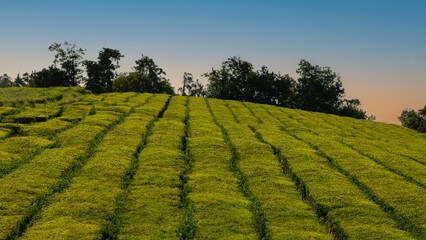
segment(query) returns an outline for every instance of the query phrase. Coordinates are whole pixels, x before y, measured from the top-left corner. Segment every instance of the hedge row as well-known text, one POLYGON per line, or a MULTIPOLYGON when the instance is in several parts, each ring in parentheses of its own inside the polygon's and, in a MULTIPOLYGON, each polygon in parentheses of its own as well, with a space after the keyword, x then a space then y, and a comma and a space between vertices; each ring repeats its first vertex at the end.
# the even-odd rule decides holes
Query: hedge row
MULTIPOLYGON (((255 114, 256 116, 260 116, 267 125, 263 124, 256 125, 257 121, 248 110, 241 107, 238 108, 241 123, 246 124, 250 124, 256 127, 256 131, 269 143, 279 150, 287 165, 286 166, 297 186, 299 191, 302 196, 310 196, 308 200, 314 208, 316 212, 328 219, 332 228, 335 224, 339 225, 344 234, 339 235, 344 239, 346 235, 348 238, 359 239, 368 237, 378 239, 411 239, 408 233, 397 228, 396 222, 392 219, 376 204, 367 198, 361 190, 350 180, 343 174, 336 169, 332 167, 327 159, 317 154, 316 150, 306 143, 294 137, 294 133, 304 132, 309 130, 305 128, 293 128, 289 127, 286 132, 280 129, 283 123, 270 115, 264 108, 254 104, 246 104, 255 114)), ((235 105, 242 105, 237 102, 230 101, 231 108, 235 105)), ((273 109, 272 114, 279 110, 273 109)), ((291 119, 285 122, 292 123, 291 119)))

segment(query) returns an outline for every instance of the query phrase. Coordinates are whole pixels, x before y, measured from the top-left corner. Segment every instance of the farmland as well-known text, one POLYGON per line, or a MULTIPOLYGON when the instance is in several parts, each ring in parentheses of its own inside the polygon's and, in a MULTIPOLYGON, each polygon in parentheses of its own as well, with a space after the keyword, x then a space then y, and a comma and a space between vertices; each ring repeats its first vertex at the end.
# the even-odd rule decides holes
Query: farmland
POLYGON ((0 89, 0 239, 426 239, 426 135, 398 126, 338 116, 236 101, 142 93, 113 93, 93 95, 79 87, 42 89, 18 88, 0 89))

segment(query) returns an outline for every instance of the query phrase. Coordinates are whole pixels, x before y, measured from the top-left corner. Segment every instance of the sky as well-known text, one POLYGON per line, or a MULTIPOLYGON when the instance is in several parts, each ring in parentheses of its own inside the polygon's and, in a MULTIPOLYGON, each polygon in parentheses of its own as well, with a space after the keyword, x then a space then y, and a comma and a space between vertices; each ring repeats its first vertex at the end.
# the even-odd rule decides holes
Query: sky
POLYGON ((359 0, 355 1, 335 0, 260 0, 256 1, 246 0, 195 0, 119 1, 71 0, 43 0, 0 0, 0 75, 5 73, 14 78, 19 73, 29 72, 47 67, 53 63, 54 53, 47 49, 53 43, 74 42, 80 47, 87 49, 85 59, 95 60, 102 47, 117 49, 125 56, 120 62, 120 72, 129 72, 142 54, 149 56, 166 72, 166 76, 177 90, 181 85, 184 72, 189 72, 206 84, 208 80, 200 75, 218 67, 229 57, 237 56, 252 63, 257 70, 264 64, 271 70, 297 78, 296 70, 301 59, 305 59, 315 65, 328 66, 340 75, 348 99, 358 98, 367 114, 376 115, 376 121, 399 124, 398 117, 403 109, 408 108, 417 110, 426 105, 426 1, 404 0, 359 0))

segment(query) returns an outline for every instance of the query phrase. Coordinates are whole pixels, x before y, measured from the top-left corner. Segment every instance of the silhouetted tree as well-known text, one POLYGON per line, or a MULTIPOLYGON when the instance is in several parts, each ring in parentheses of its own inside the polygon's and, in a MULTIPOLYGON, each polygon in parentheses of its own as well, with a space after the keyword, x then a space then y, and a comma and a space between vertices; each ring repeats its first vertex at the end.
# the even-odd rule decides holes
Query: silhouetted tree
POLYGON ((154 90, 150 79, 149 75, 137 72, 134 72, 127 75, 121 76, 117 78, 113 81, 113 92, 127 92, 131 91, 135 92, 164 93, 174 95, 174 90, 168 81, 162 81, 158 87, 158 88, 154 90))
POLYGON ((165 90, 170 94, 174 94, 174 90, 173 89, 168 87, 169 86, 171 87, 169 80, 164 77, 166 74, 163 69, 158 66, 154 61, 153 59, 143 55, 142 56, 141 58, 135 61, 136 64, 133 68, 136 72, 150 76, 149 77, 151 87, 149 92, 156 93, 163 93, 166 91, 165 90), (171 93, 170 89, 172 89, 173 93, 171 93))
POLYGON ((402 124, 402 126, 419 131, 419 132, 426 133, 426 104, 424 108, 419 110, 417 114, 414 110, 406 109, 405 109, 401 112, 401 116, 399 117, 398 118, 402 124))
POLYGON ((360 103, 359 99, 353 99, 349 100, 345 99, 344 98, 343 103, 339 108, 337 114, 341 116, 347 116, 359 119, 367 119, 367 117, 366 112, 359 108, 360 104, 360 103))
POLYGON ((81 73, 84 71, 78 68, 81 65, 83 56, 86 50, 81 48, 77 48, 75 43, 71 44, 66 41, 62 44, 54 43, 48 47, 50 51, 56 51, 54 62, 55 68, 58 63, 64 72, 65 70, 67 80, 64 86, 77 86, 80 82, 82 78, 81 73))
POLYGON ((103 50, 99 52, 98 58, 98 62, 87 60, 82 63, 86 67, 87 77, 84 81, 86 85, 86 89, 90 90, 95 93, 113 92, 112 91, 113 78, 115 77, 115 71, 119 66, 119 61, 123 55, 122 56, 119 50, 107 48, 103 48, 103 50))
POLYGON ((134 62, 137 64, 133 68, 136 72, 144 74, 149 76, 151 87, 149 92, 158 93, 167 92, 171 94, 173 93, 174 95, 174 91, 170 84, 168 79, 164 78, 166 74, 164 70, 157 65, 153 59, 146 56, 142 55, 142 57, 134 62))
POLYGON ((29 76, 28 86, 31 87, 48 87, 67 86, 71 86, 66 84, 69 80, 69 79, 66 72, 53 66, 48 67, 50 68, 44 68, 40 71, 36 71, 32 73, 29 76))
POLYGON ((179 88, 178 91, 181 92, 182 96, 191 96, 204 97, 206 94, 204 88, 204 86, 200 83, 198 79, 194 82, 193 75, 190 73, 185 72, 183 78, 183 84, 182 88, 179 88))
POLYGON ((252 83, 254 81, 255 75, 252 64, 246 61, 241 60, 239 57, 231 57, 226 61, 222 63, 221 69, 217 70, 213 69, 210 73, 203 74, 204 77, 207 77, 209 82, 207 86, 207 96, 213 98, 230 99, 244 101, 249 101, 253 95, 255 90, 252 83))
POLYGON ((7 74, 3 74, 3 76, 0 76, 0 88, 4 88, 13 86, 13 84, 12 80, 7 74))
MULTIPOLYGON (((18 87, 23 87, 27 85, 29 80, 28 79, 28 78, 23 77, 25 78, 20 77, 20 75, 18 72, 17 76, 14 81, 13 86, 18 87)), ((28 73, 27 74, 28 76, 28 73)))
POLYGON ((342 103, 341 99, 344 95, 344 89, 340 80, 340 76, 328 67, 321 67, 317 65, 313 65, 307 61, 302 59, 299 64, 299 69, 296 71, 299 75, 298 81, 296 87, 296 103, 298 108, 305 110, 329 113, 337 113, 339 107, 342 103))
POLYGON ((295 81, 288 75, 283 75, 277 74, 268 70, 267 66, 262 66, 261 70, 256 72, 256 74, 251 83, 251 88, 250 95, 247 96, 250 101, 260 103, 277 105, 287 107, 294 107, 294 87, 295 81))
POLYGON ((247 101, 291 107, 294 105, 294 80, 288 75, 281 76, 281 75, 268 70, 266 66, 255 72, 252 64, 237 57, 232 57, 222 63, 222 67, 218 70, 212 69, 212 71, 202 75, 208 78, 207 95, 209 97, 247 101))

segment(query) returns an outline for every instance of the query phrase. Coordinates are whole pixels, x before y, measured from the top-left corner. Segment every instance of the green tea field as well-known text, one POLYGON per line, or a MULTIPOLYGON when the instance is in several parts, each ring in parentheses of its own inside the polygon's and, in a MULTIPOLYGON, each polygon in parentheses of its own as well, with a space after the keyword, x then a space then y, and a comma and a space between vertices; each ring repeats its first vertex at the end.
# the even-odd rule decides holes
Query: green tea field
POLYGON ((426 239, 426 135, 404 127, 338 116, 237 101, 143 93, 114 93, 93 95, 78 87, 45 89, 25 88, 0 89, 0 239, 263 239, 426 239))

